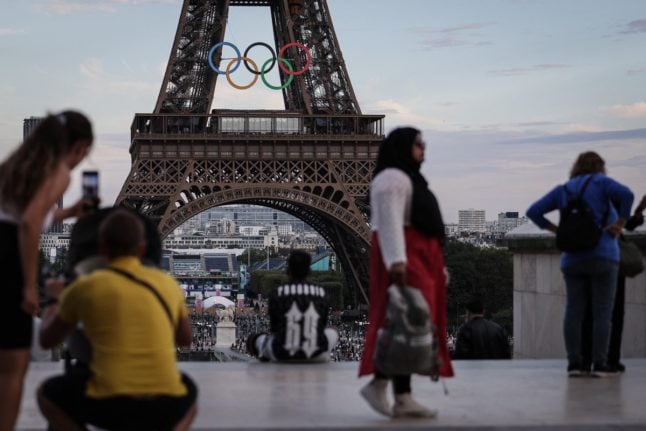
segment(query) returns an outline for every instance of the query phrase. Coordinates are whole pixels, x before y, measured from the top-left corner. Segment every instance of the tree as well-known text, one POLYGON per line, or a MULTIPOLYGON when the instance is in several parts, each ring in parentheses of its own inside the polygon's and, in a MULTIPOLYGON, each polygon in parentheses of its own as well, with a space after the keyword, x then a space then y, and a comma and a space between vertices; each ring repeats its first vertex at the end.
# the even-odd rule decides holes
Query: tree
MULTIPOLYGON (((307 278, 310 283, 319 285, 326 289, 330 306, 336 309, 342 309, 344 302, 344 293, 347 289, 343 273, 335 272, 329 272, 315 271, 307 278)), ((288 282, 288 275, 283 271, 273 271, 259 270, 252 273, 249 286, 249 290, 255 294, 259 293, 266 297, 268 297, 272 290, 276 288, 280 285, 288 282)))
POLYGON ((450 283, 448 287, 448 297, 447 312, 449 325, 457 326, 462 323, 461 315, 467 302, 474 297, 482 298, 488 316, 492 316, 511 333, 513 319, 512 315, 513 301, 513 264, 511 253, 506 250, 481 248, 454 240, 448 240, 444 248, 446 265, 450 274, 450 283))

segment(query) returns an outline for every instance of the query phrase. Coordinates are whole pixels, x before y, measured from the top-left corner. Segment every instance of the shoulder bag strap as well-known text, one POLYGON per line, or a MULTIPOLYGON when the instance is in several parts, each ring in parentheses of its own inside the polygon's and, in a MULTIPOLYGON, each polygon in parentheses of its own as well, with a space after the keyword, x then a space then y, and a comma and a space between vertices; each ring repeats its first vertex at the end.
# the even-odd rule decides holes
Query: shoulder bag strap
POLYGON ((174 328, 174 325, 171 311, 168 306, 159 293, 151 284, 147 282, 136 277, 130 273, 124 270, 119 269, 114 267, 109 266, 104 268, 105 269, 111 271, 131 280, 132 281, 148 289, 156 297, 163 308, 168 317, 172 327, 174 328))
POLYGON ((586 180, 585 181, 577 197, 578 199, 582 199, 583 195, 589 184, 594 174, 590 174, 586 180))
MULTIPOLYGON (((600 228, 603 228, 607 221, 609 215, 610 207, 610 201, 608 200, 604 214, 602 215, 600 228)), ((595 174, 590 174, 590 175, 586 180, 581 190, 578 195, 578 199, 582 200, 583 194, 585 191, 592 178, 595 174)))

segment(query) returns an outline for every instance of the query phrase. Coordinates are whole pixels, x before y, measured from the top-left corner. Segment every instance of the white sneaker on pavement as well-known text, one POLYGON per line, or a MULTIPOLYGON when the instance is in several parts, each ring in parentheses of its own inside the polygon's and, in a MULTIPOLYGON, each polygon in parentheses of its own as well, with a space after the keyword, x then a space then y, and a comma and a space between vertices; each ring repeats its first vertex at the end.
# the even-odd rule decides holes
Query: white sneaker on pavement
POLYGON ((374 410, 383 415, 390 417, 391 415, 391 411, 386 394, 389 380, 385 379, 377 379, 375 378, 359 391, 362 396, 374 410))
POLYGON ((393 408, 393 416, 397 418, 406 417, 427 418, 431 418, 437 416, 437 410, 428 409, 413 399, 410 393, 401 394, 395 395, 395 404, 393 408))

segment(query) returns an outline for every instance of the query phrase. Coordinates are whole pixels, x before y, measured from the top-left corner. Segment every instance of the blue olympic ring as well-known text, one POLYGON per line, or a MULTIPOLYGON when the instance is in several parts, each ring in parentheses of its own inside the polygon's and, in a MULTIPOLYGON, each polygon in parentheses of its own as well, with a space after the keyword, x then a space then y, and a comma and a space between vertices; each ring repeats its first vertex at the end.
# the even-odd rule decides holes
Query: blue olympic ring
POLYGON ((235 51, 237 58, 237 64, 229 72, 235 72, 240 65, 242 58, 240 51, 237 46, 229 42, 223 41, 217 43, 213 45, 208 54, 208 60, 209 64, 213 71, 219 74, 223 75, 227 73, 218 69, 213 62, 212 57, 216 50, 221 47, 226 45, 230 47, 235 51))

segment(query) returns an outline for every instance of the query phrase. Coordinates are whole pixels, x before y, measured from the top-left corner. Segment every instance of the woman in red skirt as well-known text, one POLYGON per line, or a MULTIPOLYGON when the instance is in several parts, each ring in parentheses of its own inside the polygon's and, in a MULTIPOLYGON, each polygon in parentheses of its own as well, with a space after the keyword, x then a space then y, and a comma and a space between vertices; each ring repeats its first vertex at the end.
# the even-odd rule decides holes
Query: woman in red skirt
POLYGON ((361 390, 361 394, 373 409, 386 416, 403 417, 433 417, 438 413, 418 403, 411 396, 411 375, 387 376, 374 367, 374 361, 377 333, 384 323, 388 298, 387 289, 392 283, 402 286, 406 285, 420 289, 427 300, 433 321, 439 335, 439 376, 448 377, 453 376, 446 338, 446 275, 441 243, 444 237, 444 227, 437 201, 420 171, 424 156, 425 145, 419 130, 407 127, 393 130, 386 138, 381 146, 370 191, 372 242, 370 264, 370 300, 369 321, 364 350, 360 365, 359 376, 374 374, 374 378, 361 390), (395 403, 391 409, 386 392, 389 380, 393 381, 395 403))

